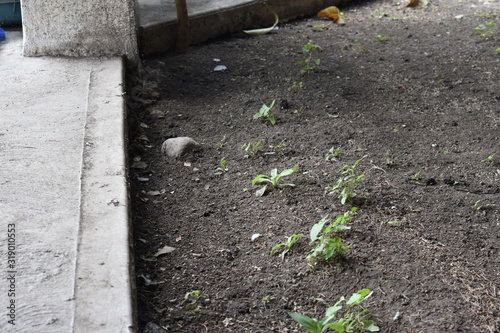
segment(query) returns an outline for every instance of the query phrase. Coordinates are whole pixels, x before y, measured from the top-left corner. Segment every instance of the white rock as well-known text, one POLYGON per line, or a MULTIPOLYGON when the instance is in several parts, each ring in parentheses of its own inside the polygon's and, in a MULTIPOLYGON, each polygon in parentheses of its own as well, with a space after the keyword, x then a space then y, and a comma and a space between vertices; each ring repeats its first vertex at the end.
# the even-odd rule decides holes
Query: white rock
POLYGON ((170 138, 163 142, 162 146, 161 151, 168 156, 177 158, 181 156, 194 150, 200 149, 201 145, 192 139, 188 137, 178 137, 176 138, 170 138))

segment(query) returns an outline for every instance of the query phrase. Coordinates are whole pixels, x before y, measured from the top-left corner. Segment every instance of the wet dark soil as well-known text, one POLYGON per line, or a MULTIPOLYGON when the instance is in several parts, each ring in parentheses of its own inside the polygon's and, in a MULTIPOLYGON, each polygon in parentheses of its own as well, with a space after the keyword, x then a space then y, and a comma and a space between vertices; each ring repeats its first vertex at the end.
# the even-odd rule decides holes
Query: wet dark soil
POLYGON ((401 10, 396 2, 382 0, 357 3, 342 9, 347 24, 323 27, 329 20, 315 17, 280 24, 278 29, 267 35, 245 38, 234 35, 191 47, 186 55, 170 54, 144 59, 144 77, 130 92, 130 159, 139 324, 142 331, 162 328, 169 332, 306 332, 287 313, 296 312, 321 319, 327 306, 365 287, 374 292, 363 304, 383 332, 500 332, 500 140, 500 1, 431 0, 426 8, 401 10), (309 243, 310 228, 327 214, 333 219, 354 207, 359 208, 346 231, 337 234, 350 249, 327 262, 312 264, 306 258, 314 246, 309 243), (342 166, 351 165, 364 156, 357 166, 356 175, 365 175, 353 190, 357 196, 343 204, 340 198, 324 189, 337 184, 342 166), (255 177, 275 169, 299 169, 280 181, 297 185, 277 189, 259 198, 251 182, 255 177), (176 159, 162 155, 161 145, 167 138, 189 136, 201 144, 203 148, 176 159), (275 101, 276 125, 266 124, 253 118, 263 105, 275 101), (304 234, 284 257, 270 255, 271 248, 295 234, 304 234), (317 68, 305 71, 296 63, 309 57, 301 51, 305 44, 319 45, 323 51, 312 50, 310 63, 320 58, 317 68), (166 245, 176 250, 154 257, 166 245), (184 297, 192 291, 199 291, 199 297, 184 297), (217 65, 227 66, 225 71, 213 71, 217 65), (326 158, 331 148, 340 154, 326 158), (260 144, 245 151, 242 146, 260 144))

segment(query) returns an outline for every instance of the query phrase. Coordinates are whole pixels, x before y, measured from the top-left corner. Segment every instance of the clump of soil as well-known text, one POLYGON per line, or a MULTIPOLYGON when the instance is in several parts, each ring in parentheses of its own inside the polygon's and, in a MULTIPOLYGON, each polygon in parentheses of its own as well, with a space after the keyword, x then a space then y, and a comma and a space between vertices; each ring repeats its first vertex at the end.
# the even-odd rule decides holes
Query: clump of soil
POLYGON ((184 55, 169 54, 144 60, 145 78, 131 93, 131 177, 139 319, 141 331, 150 322, 170 332, 305 332, 287 313, 296 312, 321 319, 327 306, 315 299, 322 298, 328 305, 365 287, 374 292, 364 303, 382 332, 498 332, 500 325, 500 220, 499 207, 500 151, 499 140, 500 108, 500 31, 500 4, 495 1, 472 1, 431 0, 426 9, 399 9, 394 1, 372 1, 344 7, 346 26, 326 25, 329 21, 315 17, 286 23, 270 34, 251 38, 229 37, 193 47, 184 55), (354 208, 359 209, 348 225, 352 228, 339 234, 348 248, 344 256, 313 266, 305 259, 313 247, 308 238, 312 226, 328 214, 333 218, 354 208), (358 195, 344 204, 336 195, 328 195, 324 188, 337 185, 342 166, 351 164, 366 155, 357 166, 357 173, 365 175, 353 191, 358 195), (260 174, 268 174, 273 169, 299 168, 281 181, 296 184, 257 198, 250 181, 260 174), (202 149, 176 159, 164 157, 160 148, 165 139, 187 135, 202 144, 202 149), (304 234, 284 257, 270 256, 271 247, 298 233, 304 234), (252 118, 262 106, 273 103, 277 121, 274 126, 252 118), (321 45, 322 51, 312 49, 309 63, 318 67, 304 71, 305 64, 295 64, 310 57, 301 50, 305 44, 321 45), (155 257, 151 255, 167 245, 176 250, 155 257), (340 155, 326 159, 332 146, 340 155), (184 299, 187 293, 197 290, 201 294, 184 299), (223 71, 213 71, 218 64, 228 67, 223 71))

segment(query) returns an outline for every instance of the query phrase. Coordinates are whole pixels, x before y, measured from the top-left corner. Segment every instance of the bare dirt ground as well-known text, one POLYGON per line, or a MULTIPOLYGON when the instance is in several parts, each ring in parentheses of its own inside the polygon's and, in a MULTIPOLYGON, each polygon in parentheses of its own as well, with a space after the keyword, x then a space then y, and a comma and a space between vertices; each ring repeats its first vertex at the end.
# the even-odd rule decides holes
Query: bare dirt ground
POLYGON ((499 332, 500 328, 500 144, 500 1, 431 0, 426 8, 401 10, 395 1, 362 1, 343 9, 346 25, 327 25, 329 20, 315 17, 279 24, 279 29, 267 35, 246 38, 234 36, 191 47, 187 54, 158 56, 144 60, 145 74, 138 85, 130 89, 130 160, 140 330, 178 332, 306 332, 287 313, 294 312, 321 319, 328 305, 365 287, 374 292, 363 303, 382 332, 499 332), (310 229, 327 214, 333 219, 357 206, 358 210, 347 224, 351 229, 329 235, 342 238, 342 246, 351 248, 325 262, 312 263, 307 257, 316 244, 310 244, 310 229), (280 171, 291 168, 299 169, 280 181, 295 184, 258 197, 251 180, 276 168, 280 171), (343 204, 338 195, 325 189, 337 185, 343 165, 353 166, 362 156, 354 175, 365 175, 352 191, 357 195, 343 204), (160 153, 164 139, 187 135, 202 144, 202 149, 175 160, 160 153), (271 248, 295 234, 303 234, 285 256, 270 256, 271 248), (264 104, 269 106, 274 99, 275 126, 252 118, 264 104), (320 45, 322 51, 301 52, 306 44, 320 45), (166 245, 175 248, 171 253, 153 256, 166 245), (303 71, 307 57, 316 68, 303 71), (228 67, 223 71, 213 71, 218 64, 228 67), (337 156, 326 158, 332 147, 337 156))

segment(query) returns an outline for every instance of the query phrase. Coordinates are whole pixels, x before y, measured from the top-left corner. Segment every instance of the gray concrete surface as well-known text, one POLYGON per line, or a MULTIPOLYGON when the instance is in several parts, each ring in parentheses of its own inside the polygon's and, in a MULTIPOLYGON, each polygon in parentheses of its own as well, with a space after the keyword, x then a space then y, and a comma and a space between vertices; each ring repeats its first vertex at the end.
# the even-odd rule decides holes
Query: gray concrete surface
POLYGON ((133 63, 138 62, 138 52, 135 11, 135 0, 116 0, 112 1, 92 0, 79 1, 57 0, 44 1, 38 0, 21 0, 23 22, 24 44, 23 53, 27 56, 67 56, 78 57, 101 56, 125 56, 133 63))
MULTIPOLYGON (((222 35, 236 33, 246 29, 270 27, 274 22, 274 17, 262 0, 186 0, 187 4, 190 23, 190 38, 192 43, 199 43, 222 35)), ((174 49, 176 41, 177 29, 177 21, 175 7, 175 0, 138 0, 139 43, 141 55, 147 55, 159 52, 164 52, 174 49)), ((314 15, 320 10, 329 6, 344 6, 353 0, 267 0, 266 3, 278 14, 281 22, 300 17, 314 15)))
POLYGON ((120 58, 102 59, 22 58, 22 32, 7 31, 7 40, 0 42, 0 175, 0 332, 132 332, 134 323, 132 269, 131 261, 126 176, 124 127, 123 64, 120 58))

